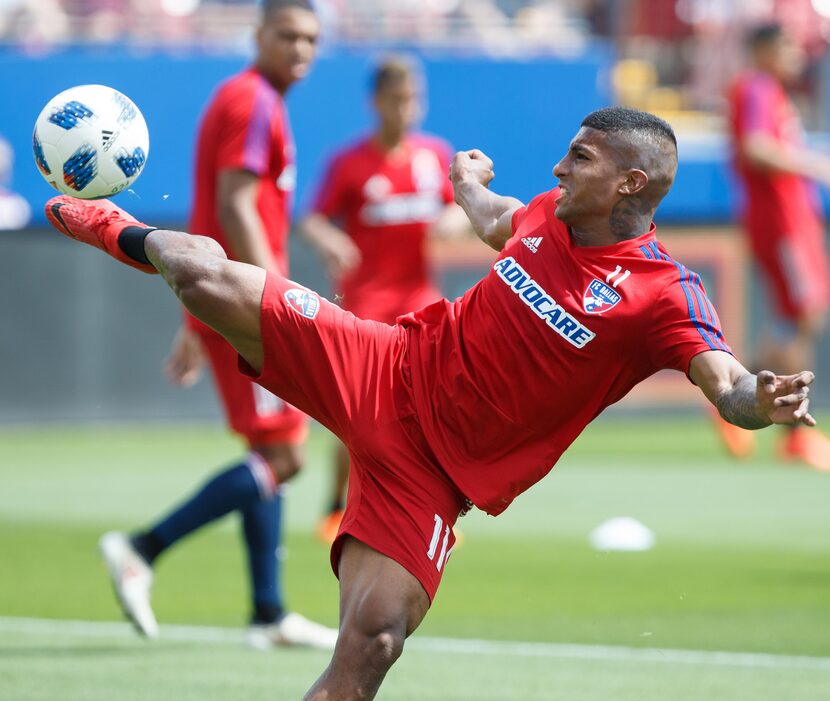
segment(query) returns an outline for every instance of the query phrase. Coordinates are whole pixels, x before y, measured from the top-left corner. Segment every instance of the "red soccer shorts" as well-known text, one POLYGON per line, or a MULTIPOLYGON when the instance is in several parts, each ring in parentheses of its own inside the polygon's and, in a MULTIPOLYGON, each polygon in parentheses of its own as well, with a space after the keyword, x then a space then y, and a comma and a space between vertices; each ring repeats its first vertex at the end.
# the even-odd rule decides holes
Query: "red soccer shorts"
POLYGON ((466 500, 441 468, 424 437, 415 412, 406 359, 407 334, 404 328, 360 319, 293 282, 268 273, 261 308, 261 330, 264 353, 264 365, 259 376, 240 358, 240 368, 262 385, 322 423, 344 441, 351 455, 347 508, 331 553, 332 567, 337 574, 343 538, 348 534, 399 563, 419 580, 432 601, 455 541, 452 528, 466 500))
POLYGON ((295 445, 304 442, 308 432, 307 417, 297 409, 241 374, 238 368, 237 353, 223 337, 205 325, 194 320, 188 320, 190 327, 195 330, 209 359, 216 388, 221 399, 226 417, 232 430, 245 438, 249 446, 283 444, 295 445))
POLYGON ((806 224, 796 233, 783 235, 756 225, 749 230, 752 249, 770 289, 780 316, 791 321, 796 321, 806 316, 825 312, 830 304, 830 272, 822 227, 806 224))

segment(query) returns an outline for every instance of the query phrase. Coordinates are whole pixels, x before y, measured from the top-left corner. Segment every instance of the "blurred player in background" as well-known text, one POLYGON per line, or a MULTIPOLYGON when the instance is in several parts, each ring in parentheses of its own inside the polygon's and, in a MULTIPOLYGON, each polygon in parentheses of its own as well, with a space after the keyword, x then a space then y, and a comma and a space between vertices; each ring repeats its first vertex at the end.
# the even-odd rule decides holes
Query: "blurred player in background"
MULTIPOLYGON (((276 644, 304 644, 332 648, 337 632, 285 611, 280 575, 281 485, 302 467, 302 444, 307 432, 306 415, 238 373, 235 351, 221 336, 188 314, 167 362, 167 375, 177 384, 190 385, 197 379, 207 356, 231 429, 244 438, 250 451, 243 460, 212 477, 196 494, 145 530, 129 536, 116 532, 105 534, 100 545, 122 607, 141 632, 154 638, 158 628, 150 603, 151 569, 158 556, 191 532, 234 510, 240 512, 252 589, 252 621, 247 633, 248 644, 263 649, 276 644)), ((257 51, 253 66, 225 82, 215 94, 202 119, 197 143, 195 197, 190 230, 217 240, 231 258, 283 275, 288 274, 286 242, 295 176, 294 147, 283 97, 289 86, 306 76, 314 56, 320 25, 307 0, 268 0, 263 6, 261 23, 257 31, 257 51)))
MULTIPOLYGON (((454 237, 471 232, 467 218, 453 200, 452 186, 447 176, 451 154, 450 146, 441 139, 414 131, 422 115, 423 77, 415 64, 403 57, 389 57, 376 67, 372 82, 372 99, 378 122, 373 133, 340 150, 328 164, 312 209, 302 222, 301 231, 321 256, 334 283, 341 306, 359 317, 393 324, 397 317, 432 303, 441 297, 430 277, 426 246, 427 236, 454 237)), ((335 456, 335 474, 328 514, 318 526, 318 537, 327 542, 333 542, 342 519, 348 475, 349 459, 346 447, 339 443, 335 456)))
MULTIPOLYGON (((825 230, 817 191, 812 181, 830 186, 830 158, 807 148, 799 117, 785 87, 798 77, 803 67, 803 55, 797 45, 779 25, 769 23, 752 31, 748 41, 752 67, 738 77, 730 93, 730 118, 736 170, 744 187, 743 223, 751 248, 775 307, 773 331, 764 341, 756 363, 760 366, 776 366, 786 373, 795 372, 796 368, 811 367, 830 303, 830 269, 825 243, 825 230)), ((786 458, 799 460, 816 469, 830 472, 830 441, 821 433, 794 426, 789 428, 781 444, 781 454, 786 458)))
POLYGON ((304 698, 311 701, 372 699, 433 601, 454 545, 453 524, 474 505, 494 516, 550 471, 565 450, 603 409, 624 397, 636 384, 664 368, 684 372, 728 422, 754 430, 774 423, 816 425, 808 410, 811 371, 780 377, 767 370, 751 375, 731 353, 698 276, 670 257, 657 240, 652 216, 674 181, 677 165, 676 137, 670 125, 651 114, 611 107, 587 115, 553 172, 560 185, 526 203, 490 191, 494 163, 479 151, 457 153, 451 167, 454 194, 481 239, 500 254, 487 275, 456 301, 441 300, 389 324, 360 319, 276 273, 229 260, 213 239, 144 226, 111 202, 57 197, 47 202, 46 215, 56 229, 146 273, 158 273, 190 311, 223 335, 239 353, 239 369, 318 419, 349 446, 351 461, 347 509, 330 558, 340 582, 340 627, 334 657, 304 698))
POLYGON ((0 137, 0 231, 7 230, 19 230, 24 228, 29 222, 31 218, 31 210, 25 198, 12 189, 12 176, 14 160, 14 153, 12 147, 4 138, 0 137))

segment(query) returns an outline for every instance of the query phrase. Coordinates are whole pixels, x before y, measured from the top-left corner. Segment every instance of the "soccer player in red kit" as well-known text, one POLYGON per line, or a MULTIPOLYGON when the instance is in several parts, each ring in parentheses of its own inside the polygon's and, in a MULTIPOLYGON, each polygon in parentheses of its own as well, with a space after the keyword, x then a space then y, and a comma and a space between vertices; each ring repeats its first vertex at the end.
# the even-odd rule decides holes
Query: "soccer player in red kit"
MULTIPOLYGON (((340 150, 329 162, 311 211, 301 222, 301 230, 326 264, 341 306, 359 317, 393 324, 397 317, 436 301, 441 297, 430 276, 426 247, 427 237, 453 238, 469 232, 469 223, 461 208, 454 204, 452 186, 446 175, 451 157, 450 146, 438 138, 413 131, 421 115, 422 78, 416 67, 405 58, 389 57, 376 67, 373 78, 373 105, 378 121, 373 133, 340 150)), ((343 514, 349 462, 348 453, 341 442, 336 449, 332 497, 327 515, 318 526, 318 537, 330 543, 335 537, 343 514)))
MULTIPOLYGON (((280 576, 281 484, 300 469, 302 443, 307 432, 305 414, 237 372, 235 351, 218 332, 188 314, 167 363, 167 373, 174 382, 187 385, 195 382, 207 357, 231 429, 245 440, 249 452, 243 460, 213 475, 199 491, 144 530, 131 535, 115 531, 102 536, 100 547, 122 607, 141 632, 153 638, 158 630, 150 599, 152 566, 158 556, 187 535, 233 510, 240 513, 251 584, 252 620, 245 637, 248 644, 262 649, 279 644, 306 644, 331 649, 337 632, 285 610, 280 576)), ((190 231, 214 238, 232 258, 285 276, 287 272, 286 242, 295 176, 294 147, 283 97, 288 87, 305 76, 313 58, 320 25, 309 3, 304 0, 272 0, 264 4, 257 34, 257 53, 252 66, 224 82, 215 93, 201 121, 196 151, 195 192, 190 231)))
MULTIPOLYGON (((830 304, 830 267, 825 241, 825 229, 814 181, 830 186, 830 158, 806 148, 798 114, 786 91, 786 85, 800 74, 803 62, 799 48, 779 25, 760 26, 751 33, 748 41, 753 66, 736 79, 729 96, 731 133, 734 151, 734 165, 744 189, 743 227, 776 309, 769 315, 776 321, 773 337, 768 338, 757 362, 762 366, 780 367, 785 373, 813 365, 816 348, 830 304)), ((781 446, 782 456, 801 461, 817 469, 830 471, 830 440, 820 433, 796 426, 789 428, 781 446)))
POLYGON ((308 700, 370 699, 429 608, 454 545, 452 527, 457 517, 474 506, 496 516, 520 493, 545 476, 582 429, 607 406, 623 397, 636 383, 665 367, 686 373, 728 421, 752 430, 776 423, 814 425, 808 399, 811 371, 781 377, 765 370, 753 376, 731 354, 697 275, 673 259, 657 240, 652 216, 673 182, 677 165, 676 139, 670 126, 652 114, 612 107, 587 115, 554 172, 560 185, 527 203, 489 191, 494 164, 478 150, 456 154, 450 167, 455 196, 482 240, 501 253, 487 276, 456 301, 438 301, 389 325, 360 319, 302 287, 271 272, 229 261, 213 239, 148 228, 111 203, 56 197, 46 205, 47 216, 58 231, 102 249, 120 261, 163 278, 193 314, 222 333, 240 354, 240 370, 327 425, 350 448, 351 470, 346 514, 330 557, 340 580, 341 628, 332 661, 304 698, 308 700))

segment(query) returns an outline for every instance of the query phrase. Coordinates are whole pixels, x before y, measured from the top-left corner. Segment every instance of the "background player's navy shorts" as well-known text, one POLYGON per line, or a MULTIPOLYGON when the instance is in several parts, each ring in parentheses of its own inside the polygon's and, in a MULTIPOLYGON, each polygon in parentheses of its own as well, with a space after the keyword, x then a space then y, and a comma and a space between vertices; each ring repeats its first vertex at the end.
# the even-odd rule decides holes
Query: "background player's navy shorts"
POLYGON ((360 319, 293 282, 268 273, 261 305, 261 330, 265 362, 259 375, 240 358, 240 370, 286 401, 321 422, 346 444, 351 457, 347 506, 338 537, 332 547, 332 567, 337 574, 343 538, 349 534, 399 563, 419 580, 432 601, 455 541, 452 528, 466 500, 441 468, 425 440, 414 409, 407 363, 407 332, 401 327, 360 319))

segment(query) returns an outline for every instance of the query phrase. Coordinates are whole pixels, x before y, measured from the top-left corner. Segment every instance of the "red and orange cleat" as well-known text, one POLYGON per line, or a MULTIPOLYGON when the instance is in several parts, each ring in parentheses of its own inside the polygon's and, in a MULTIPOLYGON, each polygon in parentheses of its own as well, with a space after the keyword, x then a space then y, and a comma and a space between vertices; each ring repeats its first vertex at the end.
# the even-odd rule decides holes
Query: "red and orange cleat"
POLYGON ((753 432, 734 425, 726 421, 713 409, 710 413, 714 424, 714 427, 722 443, 729 455, 737 459, 745 459, 751 457, 755 451, 755 437, 753 432))
POLYGON ((821 433, 814 429, 799 426, 788 430, 779 447, 779 455, 786 460, 797 460, 816 470, 824 472, 830 472, 830 439, 821 433))
POLYGON ((126 255, 119 246, 118 237, 127 226, 150 228, 138 221, 131 215, 108 200, 85 200, 64 196, 58 196, 48 201, 45 207, 45 212, 48 220, 58 231, 72 238, 102 250, 120 262, 147 273, 156 274, 156 270, 152 265, 139 262, 126 255))

